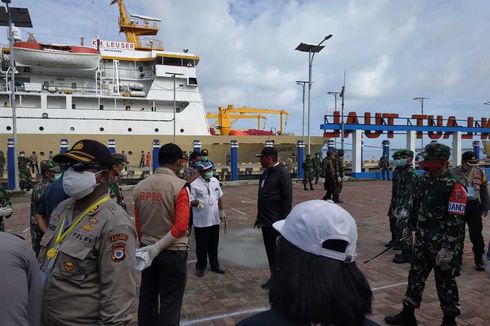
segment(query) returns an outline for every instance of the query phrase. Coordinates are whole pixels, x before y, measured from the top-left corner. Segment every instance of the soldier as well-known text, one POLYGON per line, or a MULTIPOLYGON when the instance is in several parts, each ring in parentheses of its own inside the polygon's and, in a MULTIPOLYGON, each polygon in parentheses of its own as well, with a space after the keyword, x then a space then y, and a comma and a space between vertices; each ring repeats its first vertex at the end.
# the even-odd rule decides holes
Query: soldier
POLYGON ((313 167, 314 171, 315 185, 317 185, 319 179, 321 174, 321 164, 322 162, 321 157, 321 153, 315 153, 315 157, 313 159, 313 167))
POLYGON ((463 217, 467 198, 464 188, 447 169, 450 148, 437 142, 426 146, 422 156, 423 160, 419 166, 427 172, 420 179, 416 198, 407 224, 407 228, 403 231, 404 237, 412 237, 412 229, 416 232, 413 254, 408 280, 408 284, 403 303, 403 311, 396 315, 385 317, 385 322, 391 325, 417 325, 414 309, 419 307, 426 280, 433 268, 437 291, 444 317, 442 325, 448 326, 456 325, 455 317, 460 314, 458 290, 455 277, 460 275, 461 259, 464 235, 464 221, 463 217))
POLYGON ((0 180, 4 178, 3 177, 5 167, 6 159, 3 151, 0 150, 0 180))
POLYGON ((112 155, 114 162, 111 172, 111 179, 108 186, 109 188, 111 198, 117 202, 126 212, 128 210, 124 201, 124 194, 120 186, 119 182, 119 178, 120 174, 125 168, 129 162, 125 158, 122 154, 116 153, 112 155))
POLYGON ((136 232, 129 216, 119 205, 110 199, 107 188, 113 163, 113 159, 107 147, 97 141, 84 139, 76 142, 72 148, 64 154, 54 156, 54 162, 69 164, 69 168, 63 174, 63 187, 70 198, 61 202, 52 213, 47 231, 41 241, 41 249, 38 257, 41 268, 41 280, 44 287, 42 324, 71 326, 80 325, 127 325, 131 320, 131 310, 136 297, 136 272, 135 268, 136 232))
POLYGON ((337 181, 338 174, 337 163, 335 159, 335 151, 331 151, 327 152, 327 157, 323 160, 322 165, 322 173, 325 179, 324 184, 324 189, 327 191, 323 198, 325 200, 331 200, 333 195, 336 191, 337 181))
POLYGON ((314 190, 312 182, 314 175, 314 167, 312 159, 310 154, 306 155, 305 161, 302 163, 303 173, 304 171, 304 176, 303 180, 304 190, 308 190, 307 186, 308 182, 310 186, 310 190, 314 190))
MULTIPOLYGON (((397 188, 395 180, 397 170, 395 169, 393 176, 392 190, 391 193, 392 195, 388 212, 389 221, 391 237, 391 240, 385 244, 385 247, 390 247, 396 243, 399 239, 397 239, 396 226, 396 219, 393 213, 394 208, 397 196, 396 197, 397 188)), ((400 151, 396 151, 392 156, 395 161, 401 158, 399 156, 400 151)), ((394 249, 400 249, 398 245, 398 247, 394 249)))
POLYGON ((490 201, 488 189, 488 182, 484 171, 478 167, 478 160, 473 152, 469 151, 462 154, 462 165, 452 169, 452 172, 467 189, 468 197, 465 214, 465 221, 468 226, 469 233, 473 248, 475 267, 475 271, 485 271, 485 266, 482 257, 485 251, 485 246, 482 234, 482 215, 487 216, 490 205, 490 201))
POLYGON ((58 165, 51 161, 41 161, 40 165, 41 169, 42 180, 34 186, 31 197, 30 216, 30 228, 32 247, 37 257, 39 251, 41 238, 43 237, 44 233, 40 228, 36 219, 37 211, 41 202, 42 197, 44 194, 48 185, 52 183, 55 179, 56 173, 60 173, 61 171, 58 165))
POLYGON ((333 195, 333 198, 334 202, 338 203, 342 203, 344 202, 340 200, 340 194, 342 190, 343 186, 344 168, 344 151, 340 148, 336 153, 336 164, 338 172, 338 176, 336 180, 336 186, 335 191, 333 195))
POLYGON ((35 173, 39 173, 38 157, 35 151, 33 151, 29 158, 30 162, 30 166, 31 166, 32 173, 37 172, 35 173))
POLYGON ((412 249, 412 238, 403 238, 403 231, 407 226, 409 214, 413 209, 415 195, 417 192, 417 182, 418 178, 413 168, 412 162, 414 156, 414 152, 409 150, 398 150, 393 155, 396 168, 393 180, 392 196, 390 208, 391 214, 394 219, 394 225, 395 241, 401 240, 399 246, 401 250, 401 254, 396 254, 392 261, 396 263, 406 263, 410 262, 412 249))
POLYGON ((390 181, 389 168, 389 161, 386 155, 387 154, 383 154, 381 158, 379 160, 378 166, 381 170, 383 180, 387 180, 390 181), (385 176, 386 174, 386 178, 385 176))
POLYGON ((21 151, 19 154, 18 161, 19 180, 19 184, 21 191, 28 191, 33 188, 32 187, 32 177, 31 173, 29 169, 29 164, 30 160, 29 158, 25 156, 25 152, 21 151))
POLYGON ((4 188, 2 183, 0 181, 0 232, 1 232, 5 231, 4 218, 8 218, 12 215, 12 211, 10 198, 7 192, 4 188))

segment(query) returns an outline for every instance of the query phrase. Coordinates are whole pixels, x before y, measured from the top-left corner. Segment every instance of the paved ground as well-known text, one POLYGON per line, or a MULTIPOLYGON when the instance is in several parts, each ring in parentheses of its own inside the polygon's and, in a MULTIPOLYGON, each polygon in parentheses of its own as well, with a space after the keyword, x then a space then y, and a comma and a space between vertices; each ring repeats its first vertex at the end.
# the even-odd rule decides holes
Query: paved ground
MULTIPOLYGON (((221 230, 220 256, 222 265, 226 270, 226 275, 218 275, 207 270, 205 276, 199 279, 194 274, 195 255, 192 248, 189 257, 188 281, 182 311, 182 325, 233 325, 238 321, 254 312, 268 308, 268 292, 259 288, 269 274, 260 231, 252 228, 256 213, 256 185, 224 186, 226 210, 228 217, 228 227, 226 235, 221 230)), ((367 264, 361 263, 384 249, 383 245, 388 239, 389 228, 386 214, 390 196, 389 192, 391 183, 378 181, 346 183, 342 197, 345 203, 341 205, 357 219, 359 236, 358 247, 358 265, 368 278, 374 293, 373 314, 370 318, 382 324, 383 315, 395 313, 401 308, 401 300, 405 290, 409 265, 398 265, 391 263, 392 254, 386 254, 367 264)), ((470 244, 468 239, 465 244, 464 264, 462 270, 462 276, 457 279, 459 287, 462 314, 458 319, 458 325, 490 325, 490 277, 485 273, 474 271, 470 244)), ((431 273, 424 295, 421 309, 416 312, 421 325, 439 325, 442 317, 432 275, 431 273)), ((16 197, 14 201, 14 216, 7 220, 7 229, 28 237, 28 197, 16 197)), ((301 184, 294 184, 294 204, 307 200, 319 198, 324 194, 321 190, 303 191, 301 184)), ((490 238, 490 224, 485 220, 484 235, 487 242, 490 238)), ((128 203, 132 200, 127 194, 128 203)))

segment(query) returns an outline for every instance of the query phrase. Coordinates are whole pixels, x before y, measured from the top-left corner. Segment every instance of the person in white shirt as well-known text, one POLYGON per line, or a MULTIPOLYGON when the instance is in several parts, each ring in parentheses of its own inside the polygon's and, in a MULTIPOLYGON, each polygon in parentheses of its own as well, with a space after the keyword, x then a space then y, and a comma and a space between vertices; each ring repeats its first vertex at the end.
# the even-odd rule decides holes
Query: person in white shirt
POLYGON ((208 161, 202 161, 197 166, 200 175, 196 180, 191 183, 191 204, 193 212, 193 222, 196 245, 196 254, 197 258, 196 269, 196 276, 200 277, 204 276, 204 271, 207 265, 208 256, 210 265, 212 271, 219 274, 223 274, 226 272, 220 266, 218 259, 219 229, 220 222, 226 220, 225 212, 223 208, 223 203, 222 198, 223 194, 218 180, 213 177, 213 164, 208 161))

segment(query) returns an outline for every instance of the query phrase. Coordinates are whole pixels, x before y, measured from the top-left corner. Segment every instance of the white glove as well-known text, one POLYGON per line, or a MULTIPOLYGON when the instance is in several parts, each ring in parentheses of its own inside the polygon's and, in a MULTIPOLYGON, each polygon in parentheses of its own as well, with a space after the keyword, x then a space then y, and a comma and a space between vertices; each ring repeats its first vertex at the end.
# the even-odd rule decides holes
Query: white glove
POLYGON ((205 202, 201 200, 197 200, 198 202, 197 208, 204 208, 205 206, 205 202))
POLYGON ((12 213, 12 208, 7 206, 8 207, 0 207, 0 217, 9 217, 12 213))
POLYGON ((170 246, 174 243, 176 239, 171 235, 170 230, 166 235, 154 244, 141 248, 136 249, 136 266, 137 270, 142 270, 150 266, 152 262, 159 253, 170 246))
POLYGON ((440 267, 442 271, 443 270, 447 270, 451 268, 449 264, 453 259, 453 252, 445 248, 441 248, 443 249, 440 249, 436 256, 436 265, 440 267))
POLYGON ((343 179, 339 176, 338 178, 337 176, 337 181, 340 183, 342 180, 343 179))
POLYGON ((225 222, 226 220, 226 215, 224 210, 220 210, 219 213, 220 220, 221 222, 225 222))
POLYGON ((402 235, 403 239, 409 240, 413 240, 413 237, 412 232, 408 227, 403 230, 402 235))

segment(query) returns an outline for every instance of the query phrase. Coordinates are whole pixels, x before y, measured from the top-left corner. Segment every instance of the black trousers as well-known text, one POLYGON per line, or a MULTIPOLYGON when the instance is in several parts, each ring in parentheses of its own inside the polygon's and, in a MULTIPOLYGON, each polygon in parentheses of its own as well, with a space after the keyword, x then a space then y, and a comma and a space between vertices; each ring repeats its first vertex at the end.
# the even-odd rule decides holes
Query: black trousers
POLYGON ((276 240, 279 235, 280 237, 280 233, 271 226, 262 226, 261 229, 262 231, 264 244, 268 260, 271 273, 272 273, 274 264, 274 260, 276 251, 276 240))
POLYGON ((138 326, 178 326, 180 322, 180 314, 186 282, 187 266, 187 251, 167 250, 163 250, 154 260, 151 266, 142 271, 141 280, 141 284, 139 296, 138 321, 138 326))
POLYGON ((326 193, 323 198, 325 200, 329 199, 338 200, 338 198, 332 198, 334 197, 337 191, 336 190, 336 185, 337 181, 335 176, 329 176, 325 177, 325 184, 324 188, 326 189, 326 193))
POLYGON ((204 270, 207 265, 208 256, 211 269, 216 269, 219 267, 218 256, 219 232, 219 225, 215 225, 207 227, 194 227, 194 232, 196 244, 196 254, 197 258, 196 269, 199 270, 204 270))
POLYGON ((479 200, 469 200, 467 203, 465 213, 465 221, 468 226, 469 234, 473 247, 472 249, 475 257, 481 259, 481 258, 485 251, 485 247, 484 240, 482 234, 482 211, 481 204, 479 200))

